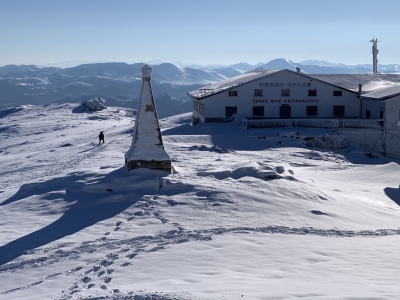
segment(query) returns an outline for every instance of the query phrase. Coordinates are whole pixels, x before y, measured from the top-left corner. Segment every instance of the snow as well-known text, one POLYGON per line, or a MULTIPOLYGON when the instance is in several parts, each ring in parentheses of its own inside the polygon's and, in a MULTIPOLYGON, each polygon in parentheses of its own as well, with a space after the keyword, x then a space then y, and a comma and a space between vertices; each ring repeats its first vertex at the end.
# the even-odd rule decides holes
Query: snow
POLYGON ((72 86, 77 86, 92 87, 92 84, 90 84, 83 82, 79 82, 79 81, 77 82, 73 82, 65 84, 60 86, 60 88, 68 88, 72 86))
MULTIPOLYGON (((400 74, 302 74, 299 76, 304 76, 320 80, 351 91, 358 92, 359 84, 363 84, 363 97, 367 98, 378 99, 384 97, 392 96, 400 93, 400 74)), ((242 74, 201 88, 188 93, 189 95, 198 99, 230 88, 236 86, 279 72, 281 70, 271 70, 258 69, 242 74)), ((297 73, 286 69, 284 71, 295 73, 297 73)))
POLYGON ((350 142, 348 138, 346 136, 342 135, 335 135, 323 134, 325 135, 316 136, 306 142, 306 146, 311 147, 330 150, 337 150, 345 148, 347 148, 350 146, 350 142))
POLYGON ((175 171, 172 175, 159 171, 139 169, 127 172, 122 156, 131 143, 135 110, 110 107, 100 112, 83 112, 74 104, 53 104, 46 106, 26 106, 0 111, 0 269, 0 299, 255 299, 366 299, 396 299, 400 291, 398 258, 400 203, 399 179, 400 169, 398 162, 375 153, 371 157, 366 149, 354 144, 339 150, 327 150, 330 142, 321 148, 308 148, 306 139, 344 141, 338 134, 326 129, 308 128, 278 128, 246 130, 236 123, 190 125, 191 114, 184 114, 160 120, 165 147, 172 159, 175 171), (98 147, 98 131, 105 131, 105 144, 98 147), (262 175, 271 172, 278 174, 278 179, 269 179, 262 175))
POLYGON ((214 84, 212 84, 190 92, 188 94, 194 97, 200 97, 211 94, 228 89, 234 86, 238 86, 238 85, 252 81, 269 75, 278 72, 277 70, 273 70, 255 69, 255 70, 247 72, 244 74, 240 75, 224 80, 214 84))
POLYGON ((383 97, 392 96, 400 93, 400 78, 399 74, 328 74, 308 74, 307 76, 333 84, 346 89, 358 92, 358 85, 362 83, 363 98, 367 98, 378 99, 383 97))
POLYGON ((400 94, 400 82, 382 81, 375 81, 367 84, 363 87, 364 91, 363 95, 361 95, 365 98, 381 98, 387 96, 393 96, 397 94, 400 94))

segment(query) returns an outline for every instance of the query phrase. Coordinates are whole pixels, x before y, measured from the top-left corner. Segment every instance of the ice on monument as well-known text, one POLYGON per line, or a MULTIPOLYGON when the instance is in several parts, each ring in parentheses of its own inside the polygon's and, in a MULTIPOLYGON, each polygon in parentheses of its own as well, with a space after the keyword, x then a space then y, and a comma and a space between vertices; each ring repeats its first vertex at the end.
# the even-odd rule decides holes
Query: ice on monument
POLYGON ((159 124, 156 108, 151 85, 151 74, 152 68, 145 64, 141 69, 143 74, 140 98, 140 104, 135 124, 134 133, 130 149, 125 153, 125 162, 128 168, 128 171, 135 169, 142 168, 161 170, 171 172, 171 160, 163 145, 162 136, 159 124))

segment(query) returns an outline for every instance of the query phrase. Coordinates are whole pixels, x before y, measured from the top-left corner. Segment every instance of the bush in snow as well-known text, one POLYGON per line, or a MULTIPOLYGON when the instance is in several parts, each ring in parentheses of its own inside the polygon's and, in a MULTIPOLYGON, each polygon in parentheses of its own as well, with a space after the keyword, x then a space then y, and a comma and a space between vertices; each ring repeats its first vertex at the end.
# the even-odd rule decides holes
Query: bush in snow
POLYGON ((88 110, 91 111, 100 111, 106 108, 106 100, 105 100, 101 98, 93 98, 95 99, 90 99, 82 102, 83 107, 88 110))
POLYGON ((315 137, 306 141, 306 146, 311 147, 326 149, 330 150, 334 150, 346 148, 350 146, 350 142, 348 138, 346 136, 342 135, 333 135, 326 134, 322 135, 316 136, 315 137))

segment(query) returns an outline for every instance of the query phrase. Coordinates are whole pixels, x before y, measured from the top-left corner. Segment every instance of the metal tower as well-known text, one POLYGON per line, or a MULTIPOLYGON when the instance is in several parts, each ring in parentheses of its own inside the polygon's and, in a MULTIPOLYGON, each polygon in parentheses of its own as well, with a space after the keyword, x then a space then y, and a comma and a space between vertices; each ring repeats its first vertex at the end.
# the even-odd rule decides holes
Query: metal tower
POLYGON ((373 43, 372 49, 373 59, 373 72, 374 74, 378 73, 377 67, 378 63, 377 54, 378 56, 379 51, 377 47, 378 40, 373 38, 373 39, 369 41, 373 43))

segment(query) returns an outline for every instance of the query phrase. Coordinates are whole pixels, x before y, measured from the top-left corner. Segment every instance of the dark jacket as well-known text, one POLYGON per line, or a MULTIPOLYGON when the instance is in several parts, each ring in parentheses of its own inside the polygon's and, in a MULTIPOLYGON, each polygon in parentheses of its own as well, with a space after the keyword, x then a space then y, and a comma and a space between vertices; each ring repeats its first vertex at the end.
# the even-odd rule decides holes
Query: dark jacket
POLYGON ((104 133, 102 132, 100 132, 99 137, 100 140, 104 140, 104 133))

